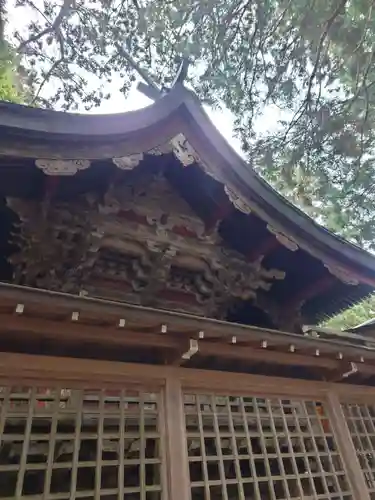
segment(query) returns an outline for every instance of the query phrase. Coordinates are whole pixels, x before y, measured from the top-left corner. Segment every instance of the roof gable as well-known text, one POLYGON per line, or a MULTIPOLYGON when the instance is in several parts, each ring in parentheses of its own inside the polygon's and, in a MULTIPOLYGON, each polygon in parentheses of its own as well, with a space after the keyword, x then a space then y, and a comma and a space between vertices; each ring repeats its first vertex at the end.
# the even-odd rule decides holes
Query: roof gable
MULTIPOLYGON (((166 154, 173 153, 184 170, 194 172, 200 171, 202 175, 191 175, 188 179, 197 179, 204 184, 202 191, 211 199, 206 202, 200 198, 199 204, 211 204, 224 197, 237 214, 242 214, 242 227, 234 238, 234 229, 224 229, 240 217, 227 212, 214 218, 213 224, 222 221, 220 231, 233 234, 228 238, 239 240, 233 247, 246 254, 248 262, 255 261, 261 256, 265 256, 264 263, 272 267, 277 260, 274 245, 277 240, 279 255, 282 249, 294 255, 286 257, 289 262, 301 259, 295 255, 304 255, 300 269, 297 265, 295 272, 289 267, 289 284, 295 279, 298 285, 288 298, 288 315, 295 314, 295 309, 306 303, 310 322, 315 321, 323 314, 330 314, 367 294, 375 285, 375 260, 373 256, 327 231, 289 203, 264 182, 246 162, 235 153, 209 120, 195 95, 181 85, 177 86, 146 109, 118 115, 86 116, 27 108, 3 103, 0 109, 0 151, 3 165, 12 154, 29 164, 33 158, 41 171, 48 176, 65 175, 84 179, 86 175, 97 163, 110 161, 121 170, 134 171, 142 159, 155 155, 163 159, 166 154), (252 247, 249 236, 240 237, 247 226, 254 230, 259 226, 259 249, 252 247), (325 303, 333 295, 341 298, 327 310, 325 303), (264 231, 271 236, 264 238, 264 231)), ((292 292, 286 281, 274 285, 273 290, 280 298, 292 292)), ((181 188, 189 199, 188 187, 181 183, 181 188)), ((176 182, 185 177, 176 169, 176 182)), ((219 202, 221 211, 226 202, 219 202)))

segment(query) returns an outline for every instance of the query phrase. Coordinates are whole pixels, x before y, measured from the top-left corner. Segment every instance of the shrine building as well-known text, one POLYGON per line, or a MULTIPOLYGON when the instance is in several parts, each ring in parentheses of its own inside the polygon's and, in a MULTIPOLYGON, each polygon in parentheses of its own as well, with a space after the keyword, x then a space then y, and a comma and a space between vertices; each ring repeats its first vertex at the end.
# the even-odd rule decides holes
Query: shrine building
POLYGON ((196 95, 178 82, 145 109, 112 115, 78 115, 0 102, 0 500, 375 500, 375 328, 370 324, 344 333, 315 326, 324 320, 363 299, 375 289, 375 257, 320 226, 272 189, 228 144, 209 119, 196 95))

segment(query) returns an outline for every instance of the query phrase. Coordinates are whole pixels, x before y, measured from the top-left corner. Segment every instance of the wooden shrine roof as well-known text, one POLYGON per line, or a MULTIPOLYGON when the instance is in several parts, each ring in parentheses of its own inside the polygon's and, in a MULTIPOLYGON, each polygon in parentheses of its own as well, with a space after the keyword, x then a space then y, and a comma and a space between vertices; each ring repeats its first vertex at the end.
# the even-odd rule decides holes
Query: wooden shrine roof
MULTIPOLYGON (((286 279, 273 285, 267 297, 291 314, 295 313, 297 305, 302 304, 302 311, 307 323, 315 323, 363 298, 375 288, 375 257, 323 228, 277 193, 231 148, 209 119, 196 96, 178 83, 174 88, 149 107, 136 111, 111 115, 82 115, 38 109, 7 103, 0 103, 0 193, 5 198, 11 196, 26 198, 40 197, 48 187, 43 174, 60 174, 48 171, 51 161, 76 163, 76 170, 62 177, 57 193, 68 199, 76 193, 94 188, 103 190, 116 160, 127 159, 125 170, 130 170, 129 166, 134 157, 142 158, 140 163, 146 168, 154 168, 163 161, 168 164, 168 175, 171 182, 209 226, 221 221, 220 233, 224 240, 251 261, 263 256, 265 262, 271 266, 275 264, 286 272, 286 279), (179 160, 188 159, 185 168, 162 149, 172 141, 172 151, 179 160), (87 159, 91 168, 79 169, 87 159), (155 156, 155 148, 159 148, 162 158, 155 156)), ((4 204, 0 214, 3 229, 9 222, 9 214, 4 204)), ((3 254, 9 254, 5 233, 0 236, 3 254)), ((10 271, 2 271, 0 265, 0 280, 10 280, 10 271)), ((245 312, 234 321, 244 322, 245 312)))
POLYGON ((264 181, 257 174, 232 148, 220 134, 206 114, 201 104, 194 94, 182 86, 177 85, 170 92, 150 106, 140 110, 110 115, 85 115, 51 111, 2 102, 0 104, 0 154, 21 157, 54 158, 81 158, 94 159, 119 157, 151 150, 170 139, 178 132, 183 133, 211 174, 232 189, 248 203, 258 206, 260 211, 267 212, 270 219, 274 219, 285 233, 298 238, 307 245, 316 247, 317 253, 325 252, 334 259, 339 256, 343 263, 351 264, 356 263, 358 267, 370 273, 371 277, 375 277, 375 260, 373 256, 330 232, 319 225, 280 195, 264 181))

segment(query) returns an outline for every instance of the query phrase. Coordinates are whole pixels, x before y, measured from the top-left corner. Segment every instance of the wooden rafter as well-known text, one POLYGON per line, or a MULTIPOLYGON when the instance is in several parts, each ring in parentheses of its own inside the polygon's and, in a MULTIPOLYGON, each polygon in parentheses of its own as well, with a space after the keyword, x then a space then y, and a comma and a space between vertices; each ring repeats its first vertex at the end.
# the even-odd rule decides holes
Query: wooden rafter
POLYGON ((220 221, 224 220, 233 210, 234 212, 234 207, 228 198, 224 198, 220 204, 216 206, 211 215, 206 223, 207 230, 214 228, 216 224, 220 221))
POLYGON ((295 295, 288 299, 287 303, 285 305, 285 310, 293 311, 299 308, 300 304, 302 304, 306 301, 311 299, 321 293, 325 291, 335 283, 336 279, 330 274, 328 273, 323 276, 317 280, 311 283, 306 287, 296 293, 295 295))
POLYGON ((266 257, 270 253, 279 246, 277 239, 273 235, 269 235, 269 236, 258 244, 257 244, 256 248, 251 250, 247 255, 247 260, 251 262, 255 261, 262 256, 266 257))

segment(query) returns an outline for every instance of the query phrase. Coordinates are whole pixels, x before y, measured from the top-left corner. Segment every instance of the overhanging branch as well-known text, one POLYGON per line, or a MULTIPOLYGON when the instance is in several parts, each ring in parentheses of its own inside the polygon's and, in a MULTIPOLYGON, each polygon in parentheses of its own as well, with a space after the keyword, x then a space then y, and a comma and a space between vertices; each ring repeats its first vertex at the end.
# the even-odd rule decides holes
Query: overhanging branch
POLYGON ((68 16, 71 11, 71 9, 75 4, 75 0, 64 0, 59 12, 52 24, 40 32, 32 36, 25 40, 18 46, 17 51, 18 52, 22 53, 28 45, 39 40, 46 35, 50 33, 55 33, 58 38, 59 35, 60 27, 64 19, 68 16))

